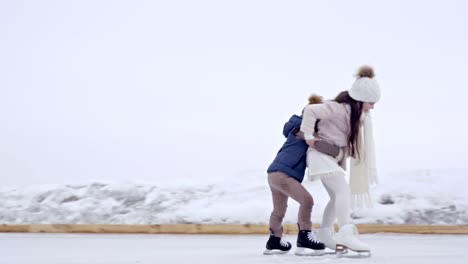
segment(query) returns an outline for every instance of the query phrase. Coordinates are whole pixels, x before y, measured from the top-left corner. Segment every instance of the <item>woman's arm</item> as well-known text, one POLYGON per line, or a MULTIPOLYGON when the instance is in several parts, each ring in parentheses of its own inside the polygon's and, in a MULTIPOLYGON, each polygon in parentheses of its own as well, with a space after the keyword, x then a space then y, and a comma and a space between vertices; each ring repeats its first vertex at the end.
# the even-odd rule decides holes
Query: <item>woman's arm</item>
POLYGON ((327 102, 329 103, 307 105, 304 109, 303 115, 303 119, 301 125, 301 130, 304 134, 307 143, 312 147, 314 142, 318 140, 314 139, 315 125, 318 119, 329 119, 334 117, 336 113, 336 106, 339 106, 339 104, 335 102, 327 102))

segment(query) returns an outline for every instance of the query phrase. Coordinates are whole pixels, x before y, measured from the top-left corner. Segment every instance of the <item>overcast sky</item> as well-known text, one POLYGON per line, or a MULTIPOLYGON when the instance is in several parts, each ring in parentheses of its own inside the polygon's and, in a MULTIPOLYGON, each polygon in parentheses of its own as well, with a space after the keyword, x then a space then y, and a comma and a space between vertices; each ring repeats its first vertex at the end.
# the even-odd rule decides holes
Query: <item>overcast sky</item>
POLYGON ((256 174, 264 178, 266 169, 284 140, 281 133, 284 122, 293 114, 300 114, 309 94, 316 93, 330 99, 351 86, 356 69, 364 63, 374 66, 382 91, 382 98, 374 110, 375 134, 379 168, 383 174, 391 170, 468 167, 468 117, 468 1, 448 0, 436 1, 134 1, 12 1, 0 1, 0 175, 3 185, 84 182, 96 180, 159 182, 186 179, 203 181, 256 174))

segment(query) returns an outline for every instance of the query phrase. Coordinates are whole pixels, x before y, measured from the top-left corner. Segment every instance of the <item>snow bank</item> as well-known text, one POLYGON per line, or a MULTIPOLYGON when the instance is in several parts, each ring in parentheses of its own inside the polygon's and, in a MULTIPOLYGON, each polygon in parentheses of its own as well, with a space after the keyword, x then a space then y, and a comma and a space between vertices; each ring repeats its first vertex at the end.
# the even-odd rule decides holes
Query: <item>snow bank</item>
MULTIPOLYGON (((0 189, 0 224, 151 224, 174 223, 267 223, 272 206, 269 188, 266 181, 266 175, 262 172, 252 172, 240 176, 239 178, 201 184, 181 183, 140 184, 136 183, 104 183, 100 182, 78 185, 51 185, 20 187, 4 187, 0 189)), ((374 208, 354 210, 352 214, 355 223, 410 224, 468 224, 468 195, 465 188, 467 182, 468 170, 420 170, 396 172, 385 175, 378 186, 372 189, 374 208)), ((327 195, 320 182, 303 182, 314 198, 315 204, 312 217, 314 223, 320 223, 321 215, 328 199, 327 195)), ((291 199, 285 221, 287 223, 296 223, 298 204, 291 199)))

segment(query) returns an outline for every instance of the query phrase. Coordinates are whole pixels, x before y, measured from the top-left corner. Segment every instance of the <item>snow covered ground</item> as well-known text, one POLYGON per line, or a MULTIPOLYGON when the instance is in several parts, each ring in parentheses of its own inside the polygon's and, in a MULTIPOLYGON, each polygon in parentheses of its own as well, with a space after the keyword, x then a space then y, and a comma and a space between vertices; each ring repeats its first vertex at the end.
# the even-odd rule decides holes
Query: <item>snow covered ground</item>
MULTIPOLYGON (((267 223, 272 206, 270 193, 264 172, 249 172, 234 178, 220 178, 216 181, 203 182, 195 178, 188 180, 171 179, 163 183, 104 183, 100 182, 84 184, 0 187, 0 224, 49 224, 53 223, 64 224, 153 224, 176 223, 245 223, 262 224, 267 223)), ((371 190, 374 202, 374 208, 355 210, 352 215, 356 223, 403 224, 468 224, 468 193, 466 189, 468 182, 468 169, 454 169, 452 170, 422 170, 391 172, 381 176, 380 184, 371 190)), ((312 182, 304 181, 305 186, 313 195, 315 204, 312 216, 314 223, 320 223, 321 215, 328 198, 326 193, 320 182, 312 182)), ((291 200, 285 220, 286 223, 296 223, 298 204, 291 200)))
MULTIPOLYGON (((376 264, 385 263, 412 264, 416 263, 433 264, 447 263, 454 264, 467 264, 468 254, 466 247, 468 240, 468 236, 462 235, 405 235, 383 234, 362 235, 362 239, 372 246, 373 254, 371 258, 361 259, 337 258, 332 255, 316 257, 302 257, 296 256, 291 252, 285 255, 277 256, 266 256, 262 255, 267 236, 262 235, 112 235, 57 234, 0 234, 0 240, 1 264, 99 264, 109 263, 116 264, 194 263, 238 264, 243 263, 269 264, 308 263, 349 263, 358 264, 363 263, 376 264)), ((287 234, 286 238, 294 243, 295 236, 287 234)))

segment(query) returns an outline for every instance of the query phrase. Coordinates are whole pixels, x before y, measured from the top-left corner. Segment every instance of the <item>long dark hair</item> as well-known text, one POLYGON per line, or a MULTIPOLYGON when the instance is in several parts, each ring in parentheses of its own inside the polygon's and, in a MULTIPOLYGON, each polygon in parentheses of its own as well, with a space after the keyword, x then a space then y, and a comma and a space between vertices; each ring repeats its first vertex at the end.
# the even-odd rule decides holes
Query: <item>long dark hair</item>
POLYGON ((354 158, 359 157, 359 152, 358 148, 359 140, 359 133, 360 121, 362 112, 363 102, 357 101, 350 97, 348 91, 342 91, 334 100, 335 102, 350 105, 351 108, 350 125, 351 130, 348 139, 348 146, 350 155, 354 158))

